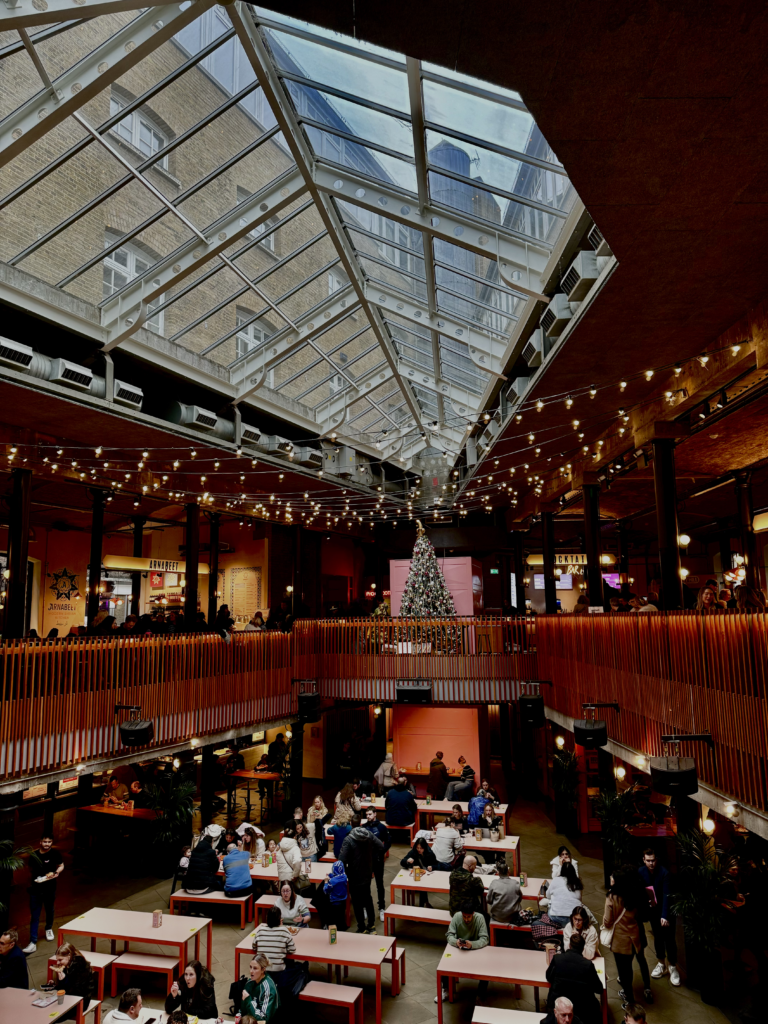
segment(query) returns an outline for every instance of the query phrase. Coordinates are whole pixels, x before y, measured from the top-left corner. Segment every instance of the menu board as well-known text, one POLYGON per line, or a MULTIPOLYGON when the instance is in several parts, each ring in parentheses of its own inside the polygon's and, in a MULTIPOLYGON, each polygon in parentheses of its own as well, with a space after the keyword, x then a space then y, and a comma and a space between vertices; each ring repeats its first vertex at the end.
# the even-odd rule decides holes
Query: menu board
POLYGON ((261 567, 237 567, 229 570, 230 576, 230 591, 229 602, 230 612, 237 622, 249 621, 256 610, 261 611, 261 567))

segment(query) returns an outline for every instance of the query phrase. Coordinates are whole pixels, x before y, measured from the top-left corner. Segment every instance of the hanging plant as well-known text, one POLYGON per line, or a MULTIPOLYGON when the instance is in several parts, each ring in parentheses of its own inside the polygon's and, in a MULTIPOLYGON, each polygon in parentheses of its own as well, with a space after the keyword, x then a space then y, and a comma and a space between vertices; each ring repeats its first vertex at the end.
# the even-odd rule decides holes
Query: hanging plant
POLYGON ((561 750, 556 752, 553 756, 553 786, 556 799, 562 801, 563 807, 570 808, 575 806, 577 801, 579 781, 578 758, 574 751, 561 750))
POLYGON ((634 839, 627 829, 633 820, 635 795, 632 787, 622 792, 601 792, 594 802, 595 813, 600 821, 603 839, 612 851, 614 864, 621 865, 632 861, 634 849, 634 839))

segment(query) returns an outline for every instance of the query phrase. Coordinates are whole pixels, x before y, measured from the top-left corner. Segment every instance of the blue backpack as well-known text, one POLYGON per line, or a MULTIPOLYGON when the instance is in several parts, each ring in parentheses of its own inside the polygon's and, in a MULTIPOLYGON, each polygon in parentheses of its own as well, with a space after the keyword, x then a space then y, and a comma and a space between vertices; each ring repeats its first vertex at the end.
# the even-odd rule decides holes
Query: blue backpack
POLYGON ((467 822, 470 826, 476 826, 480 823, 484 807, 488 801, 487 798, 476 796, 470 799, 468 807, 467 822))

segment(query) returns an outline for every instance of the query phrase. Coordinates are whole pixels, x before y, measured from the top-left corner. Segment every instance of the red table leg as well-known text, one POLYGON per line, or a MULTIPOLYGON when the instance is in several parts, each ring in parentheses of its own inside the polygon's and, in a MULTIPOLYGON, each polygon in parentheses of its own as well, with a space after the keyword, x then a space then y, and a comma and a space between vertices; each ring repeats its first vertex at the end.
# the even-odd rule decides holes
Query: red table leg
POLYGON ((436 975, 437 979, 437 1016, 438 1024, 443 1024, 443 1014, 442 991, 442 974, 438 971, 436 975))
POLYGON ((377 1024, 382 1024, 382 1005, 381 982, 381 965, 379 964, 376 968, 376 1020, 377 1024))
POLYGON ((207 931, 207 960, 206 965, 208 970, 211 971, 212 959, 212 920, 208 922, 207 931))
POLYGON ((397 944, 395 939, 391 948, 390 952, 392 959, 391 992, 392 996, 398 996, 400 989, 400 982, 399 967, 397 959, 397 944))

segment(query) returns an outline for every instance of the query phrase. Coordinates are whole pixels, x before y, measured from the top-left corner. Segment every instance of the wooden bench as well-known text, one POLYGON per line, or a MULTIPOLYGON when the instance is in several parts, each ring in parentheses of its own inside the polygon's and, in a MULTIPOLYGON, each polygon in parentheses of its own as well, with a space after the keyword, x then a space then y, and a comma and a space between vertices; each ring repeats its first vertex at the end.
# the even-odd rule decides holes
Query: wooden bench
POLYGON ((164 974, 166 975, 166 991, 169 991, 179 968, 179 959, 175 957, 127 951, 112 962, 111 983, 111 994, 114 998, 118 993, 117 980, 117 970, 122 969, 133 971, 141 971, 164 974))
POLYGON ((322 1004, 347 1007, 349 1015, 349 1024, 363 1024, 363 988, 352 986, 329 984, 324 982, 310 981, 299 995, 299 1000, 322 1004))
POLYGON ((397 904, 392 904, 384 910, 385 917, 384 921, 385 935, 395 935, 395 923, 396 919, 412 921, 419 923, 434 924, 443 926, 447 929, 450 924, 452 917, 449 911, 397 904), (390 920, 392 925, 390 930, 390 920))
MULTIPOLYGON (((255 901, 254 906, 256 916, 255 925, 262 923, 262 915, 266 916, 266 911, 277 903, 281 896, 265 894, 255 901)), ((311 900, 305 898, 305 902, 311 914, 317 914, 318 912, 311 900)))
MULTIPOLYGON (((490 941, 490 945, 496 945, 496 936, 499 931, 522 932, 532 933, 532 929, 531 925, 517 925, 510 923, 497 922, 491 919, 489 929, 490 941)), ((557 934, 562 935, 564 929, 558 929, 557 934)))
MULTIPOLYGON (((405 986, 406 978, 406 967, 405 950, 402 946, 397 946, 396 955, 396 959, 400 966, 400 984, 405 986)), ((392 951, 390 950, 385 957, 384 962, 387 963, 392 964, 392 951)))
POLYGON ((195 904, 200 903, 234 905, 240 907, 241 929, 245 929, 246 921, 251 921, 253 917, 253 894, 231 898, 226 895, 224 891, 215 891, 200 895, 189 894, 184 888, 170 896, 169 906, 171 915, 175 913, 175 904, 195 904))
POLYGON ((100 1024, 101 1018, 101 1010, 102 1000, 95 999, 91 999, 88 1008, 82 1012, 84 1017, 93 1012, 94 1014, 94 1024, 100 1024))
MULTIPOLYGON (((115 955, 86 950, 81 950, 82 954, 91 967, 97 979, 97 999, 93 1002, 100 1002, 104 1000, 105 976, 106 969, 115 959, 115 955)), ((48 958, 48 982, 53 979, 53 966, 57 959, 55 955, 48 958)), ((96 1024, 100 1024, 100 1009, 94 1019, 96 1024)))
POLYGON ((541 1019, 542 1011, 535 1012, 484 1006, 475 1006, 472 1018, 472 1024, 538 1024, 541 1019))
POLYGON ((415 823, 408 825, 392 825, 385 821, 384 824, 390 832, 395 831, 407 831, 409 834, 410 848, 412 848, 414 843, 414 835, 418 825, 415 823))

